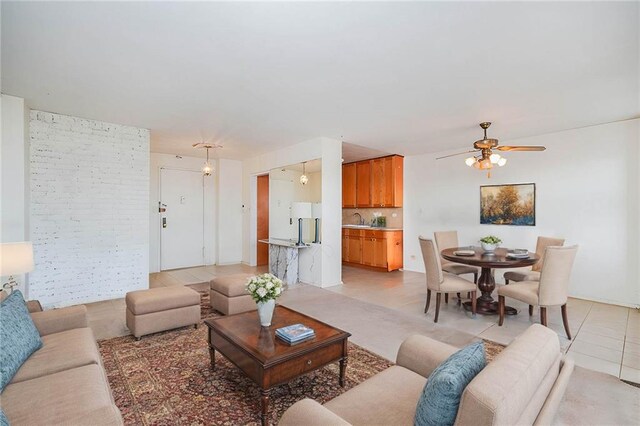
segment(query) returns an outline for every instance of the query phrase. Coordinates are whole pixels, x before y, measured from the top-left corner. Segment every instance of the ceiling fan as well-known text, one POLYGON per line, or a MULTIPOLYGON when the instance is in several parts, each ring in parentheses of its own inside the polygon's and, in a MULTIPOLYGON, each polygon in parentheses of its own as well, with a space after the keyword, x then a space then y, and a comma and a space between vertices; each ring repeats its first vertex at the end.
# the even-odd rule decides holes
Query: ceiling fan
POLYGON ((469 166, 481 170, 489 170, 488 176, 490 177, 490 170, 496 165, 500 167, 506 165, 507 159, 491 150, 506 151, 543 151, 547 148, 543 146, 499 146, 497 139, 487 138, 487 130, 490 126, 492 122, 483 122, 479 124, 484 132, 484 138, 473 143, 474 149, 460 153, 452 154, 436 158, 437 160, 459 155, 470 153, 478 153, 477 156, 468 157, 464 162, 469 166))

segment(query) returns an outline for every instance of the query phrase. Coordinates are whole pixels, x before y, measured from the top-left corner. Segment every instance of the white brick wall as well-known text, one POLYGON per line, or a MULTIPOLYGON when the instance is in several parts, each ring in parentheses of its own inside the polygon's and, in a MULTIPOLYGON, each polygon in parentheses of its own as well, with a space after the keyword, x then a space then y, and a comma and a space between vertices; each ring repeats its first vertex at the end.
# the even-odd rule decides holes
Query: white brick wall
POLYGON ((127 291, 148 288, 149 200, 149 145, 150 135, 148 130, 32 110, 30 116, 30 173, 31 177, 30 232, 34 247, 35 269, 30 275, 29 293, 30 299, 38 299, 48 308, 122 297, 127 291))

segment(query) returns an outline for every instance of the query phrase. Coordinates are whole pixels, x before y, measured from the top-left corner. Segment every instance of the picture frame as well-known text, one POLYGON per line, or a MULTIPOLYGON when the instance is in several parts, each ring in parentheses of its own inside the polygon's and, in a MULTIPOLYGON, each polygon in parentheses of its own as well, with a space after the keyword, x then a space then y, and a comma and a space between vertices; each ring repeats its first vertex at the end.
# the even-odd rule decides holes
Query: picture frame
POLYGON ((536 226, 536 187, 535 183, 519 183, 516 184, 484 185, 480 186, 480 224, 497 225, 524 226, 536 226))

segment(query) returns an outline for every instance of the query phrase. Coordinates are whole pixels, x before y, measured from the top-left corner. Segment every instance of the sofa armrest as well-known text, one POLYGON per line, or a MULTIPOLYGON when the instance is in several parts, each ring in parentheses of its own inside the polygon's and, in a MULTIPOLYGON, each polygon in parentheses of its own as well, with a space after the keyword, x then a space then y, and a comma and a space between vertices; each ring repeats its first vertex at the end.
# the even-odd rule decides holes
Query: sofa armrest
POLYGON ((304 399, 297 402, 287 409, 278 423, 279 426, 298 426, 302 425, 307 426, 346 426, 350 425, 349 423, 317 402, 311 399, 304 399))
POLYGON ((396 360, 396 364, 412 371, 426 378, 430 375, 433 370, 451 355, 459 350, 458 348, 421 335, 412 335, 406 339, 399 348, 396 360))
POLYGON ((42 306, 38 300, 31 300, 26 302, 27 308, 29 313, 42 312, 43 310, 42 306))
POLYGON ((573 359, 565 356, 561 361, 559 374, 544 403, 533 425, 548 425, 552 424, 555 417, 561 401, 562 401, 575 365, 573 359))
POLYGON ((78 328, 88 327, 87 312, 85 305, 83 305, 32 313, 31 316, 37 329, 42 336, 78 328))

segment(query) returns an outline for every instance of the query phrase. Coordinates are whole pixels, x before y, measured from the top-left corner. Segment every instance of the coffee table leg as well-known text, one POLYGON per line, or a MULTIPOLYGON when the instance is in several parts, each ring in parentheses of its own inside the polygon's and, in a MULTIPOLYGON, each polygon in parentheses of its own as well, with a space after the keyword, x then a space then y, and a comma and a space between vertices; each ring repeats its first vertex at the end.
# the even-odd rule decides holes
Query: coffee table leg
POLYGON ((263 390, 265 389, 261 390, 261 422, 262 426, 267 426, 268 424, 268 417, 270 397, 270 390, 263 390))
POLYGON ((340 360, 340 370, 339 383, 341 387, 345 387, 345 378, 347 363, 347 358, 345 357, 340 360))
POLYGON ((215 370, 215 350, 213 346, 209 346, 210 359, 211 363, 211 369, 214 370, 215 370))

